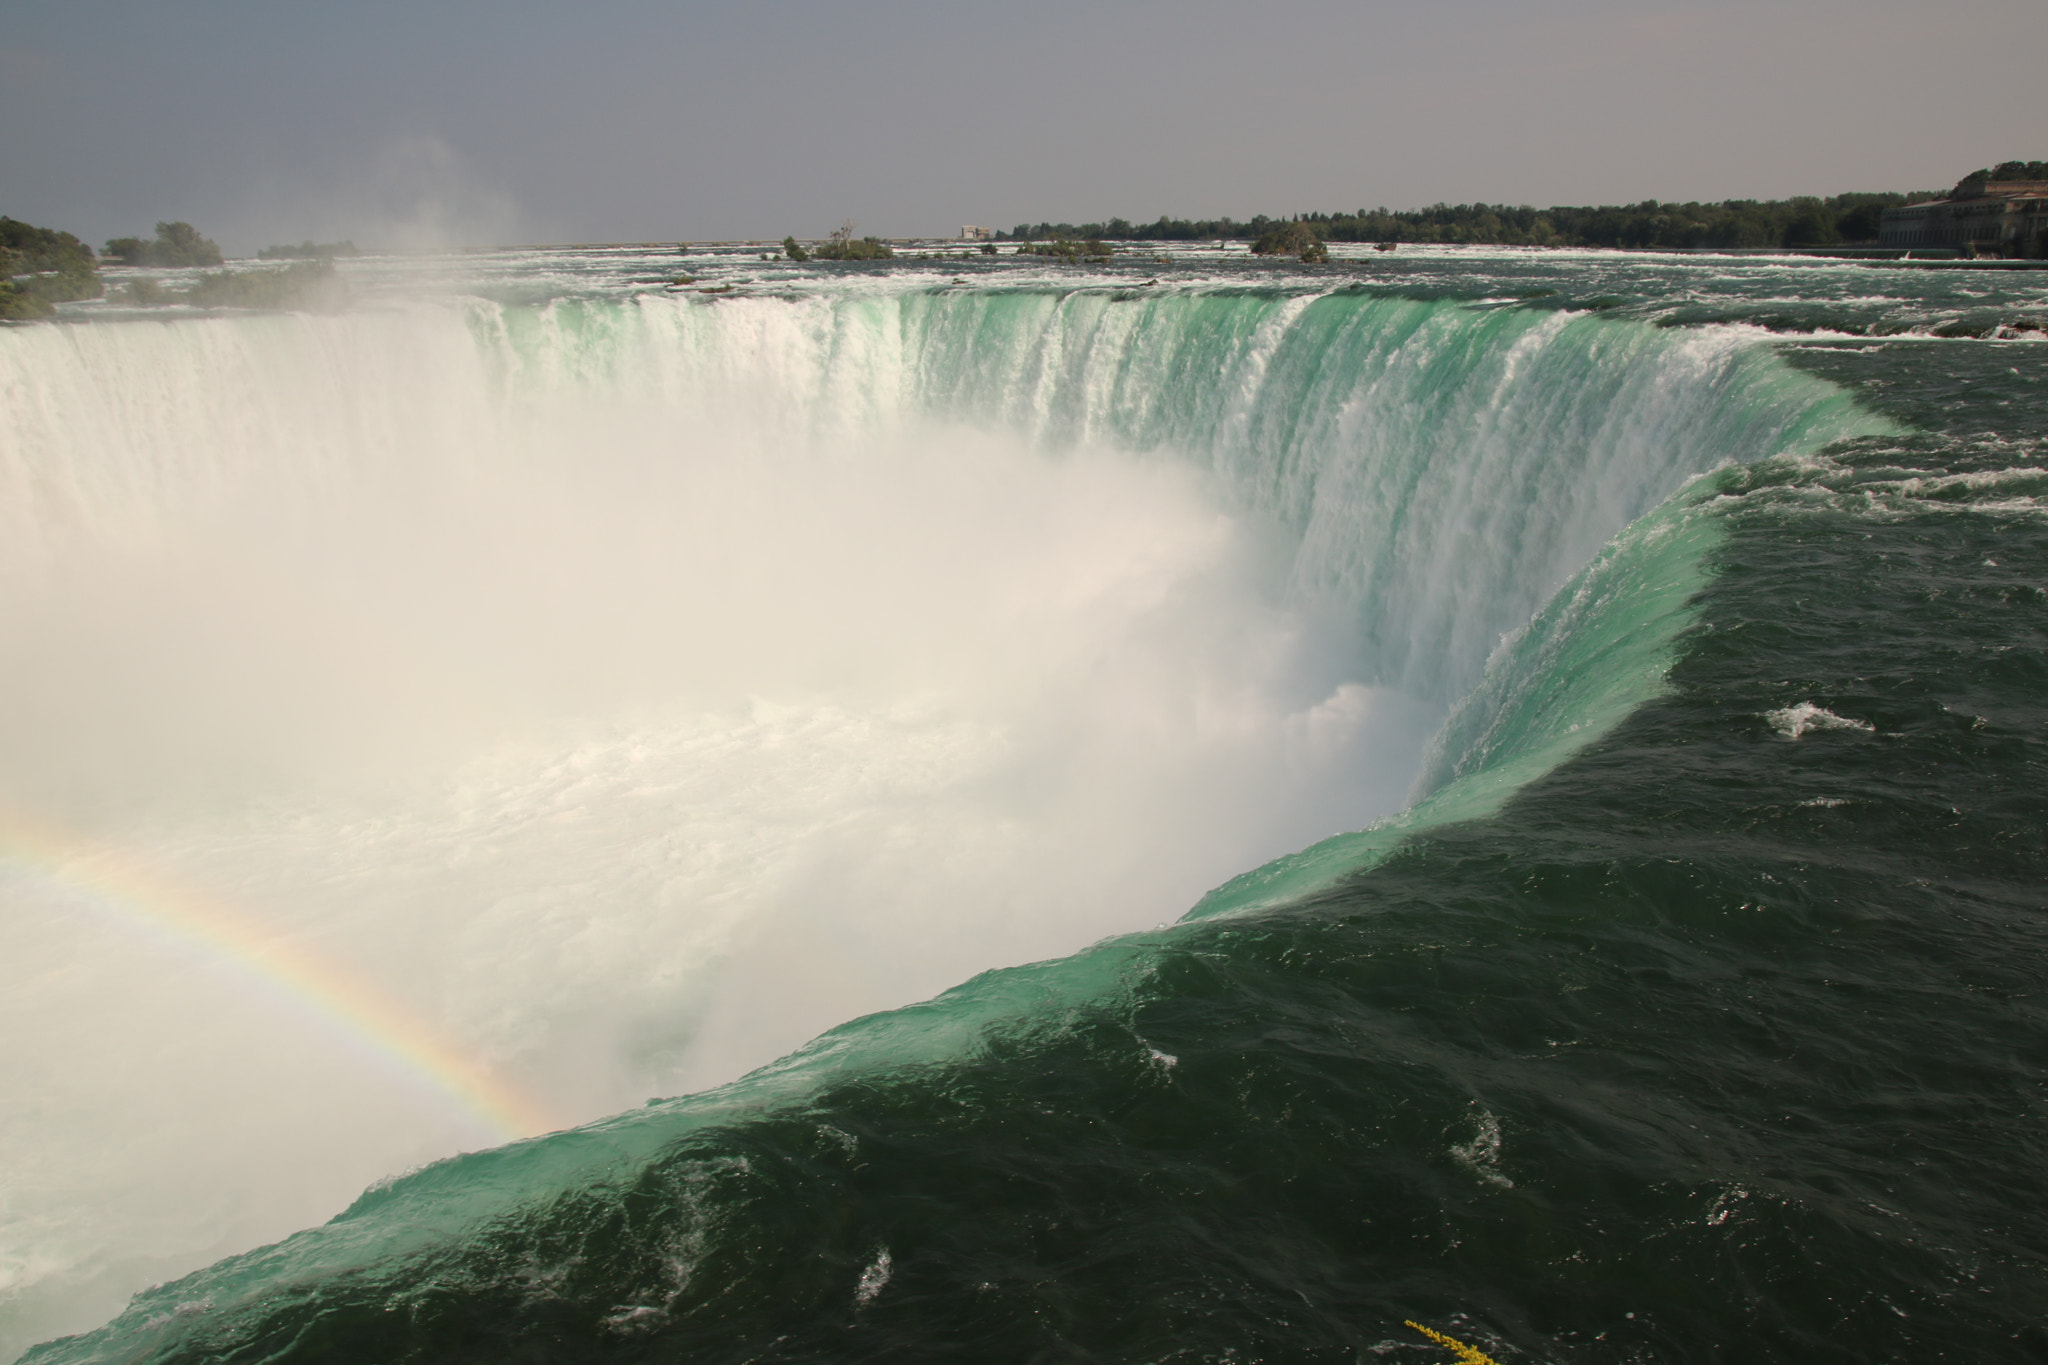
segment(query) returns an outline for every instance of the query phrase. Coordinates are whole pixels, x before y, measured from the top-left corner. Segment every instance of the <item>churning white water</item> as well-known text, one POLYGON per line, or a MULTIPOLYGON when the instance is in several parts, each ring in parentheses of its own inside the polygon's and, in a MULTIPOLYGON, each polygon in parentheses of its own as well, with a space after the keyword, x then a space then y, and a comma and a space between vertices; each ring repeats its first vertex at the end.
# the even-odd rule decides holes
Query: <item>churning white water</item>
POLYGON ((1397 805, 1436 714, 1429 704, 1347 681, 1342 633, 1288 597, 1278 533, 1226 504, 1189 464, 1084 447, 1049 457, 1019 437, 904 418, 853 431, 794 427, 774 384, 698 403, 603 382, 538 390, 485 366, 460 316, 423 310, 343 319, 271 318, 48 330, 7 340, 52 351, 11 398, 27 435, 6 472, 6 591, 0 602, 0 783, 15 820, 63 830, 60 851, 0 873, 0 1084, 7 1138, 0 1291, 11 1295, 11 1345, 91 1323, 137 1286, 327 1217, 368 1181, 499 1135, 409 1068, 181 931, 189 904, 223 906, 375 983, 561 1124, 730 1078, 842 1019, 926 996, 981 968, 1053 954, 1173 917, 1231 873, 1397 805), (108 887, 106 861, 142 872, 108 887))
POLYGON ((1497 647, 1616 531, 1717 460, 1825 439, 1823 388, 1723 333, 1672 334, 1596 318, 1355 295, 1058 288, 500 306, 455 300, 323 317, 202 318, 0 331, 0 1331, 0 1354, 107 1317, 132 1290, 325 1218, 372 1180, 535 1124, 569 1124, 734 1077, 848 1017, 925 997, 983 968, 1047 956, 1174 917, 1232 874, 1398 807, 1429 736, 1497 647))

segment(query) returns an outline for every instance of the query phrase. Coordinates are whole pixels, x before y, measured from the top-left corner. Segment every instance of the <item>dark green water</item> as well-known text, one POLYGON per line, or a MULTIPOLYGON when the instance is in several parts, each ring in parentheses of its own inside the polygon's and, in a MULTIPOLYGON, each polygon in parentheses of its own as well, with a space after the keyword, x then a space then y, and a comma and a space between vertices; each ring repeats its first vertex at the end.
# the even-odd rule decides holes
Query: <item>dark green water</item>
MULTIPOLYGON (((371 1193, 332 1226, 144 1295, 110 1328, 32 1351, 26 1360, 250 1362, 1338 1361, 1450 1359, 1402 1323, 1414 1318, 1509 1362, 2048 1361, 2048 643, 2048 352, 2035 342, 1785 342, 1780 354, 1904 429, 1716 472, 1684 497, 1718 528, 1672 651, 1667 688, 1485 816, 1421 827, 1371 866, 1294 897, 971 983, 961 998, 854 1026, 785 1076, 438 1167, 371 1193)), ((1844 332, 1906 305, 1845 303, 1816 287, 1795 312, 1844 332)), ((1784 302, 1720 299, 1715 316, 1785 312, 1784 302)), ((1988 316, 2034 304, 1971 303, 1988 316)))

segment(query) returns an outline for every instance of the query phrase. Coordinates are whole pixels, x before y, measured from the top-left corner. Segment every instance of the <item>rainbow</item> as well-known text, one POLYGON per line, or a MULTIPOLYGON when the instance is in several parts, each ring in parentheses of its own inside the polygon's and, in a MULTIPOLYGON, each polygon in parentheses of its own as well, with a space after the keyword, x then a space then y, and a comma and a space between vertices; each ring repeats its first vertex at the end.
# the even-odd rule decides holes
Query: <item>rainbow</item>
POLYGON ((450 1100, 503 1143, 565 1127, 534 1100, 494 1074, 487 1064, 458 1048, 431 1023, 363 975, 304 948, 226 902, 168 882, 111 849, 91 844, 41 820, 0 808, 0 859, 30 874, 89 895, 96 906, 125 926, 235 965, 257 987, 402 1078, 450 1100))

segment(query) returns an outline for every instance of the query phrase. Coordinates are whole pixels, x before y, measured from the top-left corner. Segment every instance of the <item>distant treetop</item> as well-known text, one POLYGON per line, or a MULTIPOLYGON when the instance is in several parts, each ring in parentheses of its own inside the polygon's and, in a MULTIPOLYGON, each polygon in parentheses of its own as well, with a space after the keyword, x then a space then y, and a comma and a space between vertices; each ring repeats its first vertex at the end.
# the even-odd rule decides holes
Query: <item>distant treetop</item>
POLYGON ((1915 194, 1857 193, 1776 201, 1658 202, 1618 206, 1536 208, 1501 204, 1438 204, 1416 210, 1365 209, 1341 213, 1308 212, 1277 220, 1262 214, 1249 219, 1176 220, 1167 217, 1135 225, 1119 217, 1103 223, 1024 223, 997 238, 1024 243, 1083 239, 1179 241, 1250 240, 1266 253, 1291 255, 1318 248, 1308 242, 1443 243, 1639 248, 1762 248, 1874 242, 1885 207, 1942 197, 1939 190, 1915 194))
POLYGON ((200 235, 193 225, 182 222, 158 222, 155 226, 156 236, 153 242, 131 237, 113 239, 106 243, 107 253, 125 265, 173 268, 220 266, 223 260, 221 251, 214 242, 200 235))
POLYGON ((70 233, 38 227, 7 217, 0 217, 0 319, 24 319, 49 316, 57 302, 98 297, 103 291, 93 250, 70 233))
POLYGON ((1251 246, 1252 253, 1259 255, 1293 255, 1308 263, 1327 261, 1327 250, 1317 229, 1309 223, 1297 220, 1281 224, 1260 235, 1251 246))
POLYGON ((828 240, 811 251, 809 255, 821 260, 849 260, 856 261, 893 259, 893 251, 878 239, 872 236, 857 239, 853 236, 855 225, 849 220, 831 234, 828 240))
POLYGON ((1987 170, 1978 172, 1965 179, 1983 179, 1989 181, 2033 181, 2048 180, 2048 161, 2007 161, 1987 170))

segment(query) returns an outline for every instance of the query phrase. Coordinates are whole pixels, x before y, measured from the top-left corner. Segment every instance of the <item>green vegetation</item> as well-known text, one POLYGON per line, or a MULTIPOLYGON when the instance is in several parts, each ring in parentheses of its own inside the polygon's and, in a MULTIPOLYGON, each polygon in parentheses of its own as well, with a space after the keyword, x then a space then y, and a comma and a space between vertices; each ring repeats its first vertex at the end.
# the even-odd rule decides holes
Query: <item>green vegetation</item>
POLYGON ((783 248, 785 256, 792 261, 801 263, 810 260, 810 253, 803 248, 792 236, 787 236, 783 241, 783 248))
MULTIPOLYGON (((329 247, 308 243, 319 254, 283 268, 233 272, 224 270, 203 274, 180 290, 148 277, 127 280, 116 293, 119 301, 139 308, 183 303, 202 308, 331 309, 346 303, 346 288, 334 273, 332 255, 354 253, 353 245, 343 242, 329 247)), ((0 319, 49 317, 57 302, 102 296, 104 288, 93 251, 72 235, 0 217, 0 319)), ((126 238, 108 242, 109 254, 127 265, 172 268, 222 264, 220 249, 186 223, 158 223, 154 241, 126 238)), ((300 248, 272 248, 272 252, 302 254, 300 248)))
POLYGON ((1102 262, 1110 259, 1114 249, 1103 241, 1099 235, 1092 235, 1082 241, 1065 235, 1055 235, 1053 240, 1041 242, 1027 241, 1018 247, 1016 254, 1058 258, 1071 263, 1079 261, 1102 262))
POLYGON ((357 256, 360 252, 353 242, 345 240, 331 243, 303 242, 297 245, 275 245, 264 247, 257 253, 260 260, 314 260, 357 256))
POLYGON ((169 287, 154 278, 136 278, 123 285, 116 294, 117 301, 135 307, 156 307, 180 304, 202 308, 333 311, 347 305, 347 286, 337 277, 331 259, 298 261, 288 266, 237 271, 224 270, 204 273, 183 288, 169 287))
POLYGON ((163 306, 179 301, 179 296, 166 289, 161 282, 151 278, 144 277, 131 280, 121 287, 115 296, 119 301, 135 307, 154 307, 163 306))
MULTIPOLYGON (((1628 206, 1538 208, 1488 204, 1436 205, 1417 210, 1360 209, 1351 213, 1310 212, 1289 218, 1182 220, 1165 217, 1140 225, 1120 218, 1090 224, 1022 224, 997 238, 1026 244, 1084 239, 1176 241, 1250 240, 1261 254, 1299 255, 1308 246, 1288 229, 1305 228, 1318 242, 1433 243, 1648 248, 1758 248, 1872 243, 1884 208, 1940 197, 1938 192, 1862 193, 1772 201, 1732 200, 1715 203, 1662 203, 1652 200, 1628 206)), ((1979 175, 1997 178, 2048 177, 2048 164, 2011 162, 1979 175)))
POLYGON ((29 319, 51 315, 57 302, 99 297, 103 291, 93 250, 70 233, 35 226, 0 216, 0 319, 29 319))
POLYGON ((54 311, 54 303, 31 290, 10 280, 0 282, 0 320, 20 321, 47 316, 54 311))
POLYGON ((813 254, 817 259, 857 261, 894 259, 894 252, 877 238, 871 236, 842 243, 828 243, 819 247, 813 254))
POLYGON ((226 307, 251 309, 333 311, 347 304, 347 286, 336 276, 331 259, 302 261, 280 268, 204 273, 183 291, 181 301, 203 308, 226 307))
POLYGON ((1987 182, 2038 181, 2048 180, 2048 161, 2007 161, 1990 168, 1976 170, 1962 179, 1951 193, 1951 197, 1959 198, 1973 197, 1983 193, 1987 182))
POLYGON ((1272 228, 1255 240, 1250 249, 1254 255, 1292 255, 1307 263, 1327 262, 1328 252, 1320 233, 1310 224, 1296 220, 1272 228))
POLYGON ((1232 219, 1198 220, 1174 220, 1163 216, 1154 223, 1135 226, 1127 220, 1114 218, 1104 223, 1074 224, 1042 222, 1036 225, 1020 224, 1010 232, 996 232, 995 240, 1027 243, 1068 240, 1176 240, 1183 241, 1249 238, 1259 236, 1273 221, 1262 216, 1247 224, 1232 219))
POLYGON ((1675 204, 1648 201, 1632 206, 1534 208, 1484 205, 1436 206, 1419 211, 1391 213, 1384 209, 1347 215, 1308 214, 1301 216, 1328 241, 1436 242, 1640 248, 1753 248, 1818 246, 1875 242, 1882 210, 1914 198, 1903 194, 1846 194, 1827 199, 1803 197, 1785 201, 1733 201, 1675 204))
POLYGON ((833 232, 827 242, 817 247, 810 255, 821 260, 850 261, 888 260, 894 258, 894 252, 889 247, 873 236, 857 239, 853 238, 854 226, 850 220, 833 232))
POLYGON ((218 246, 186 222, 157 222, 155 240, 147 241, 134 237, 112 239, 106 245, 107 254, 124 265, 169 268, 220 266, 224 258, 218 246))

